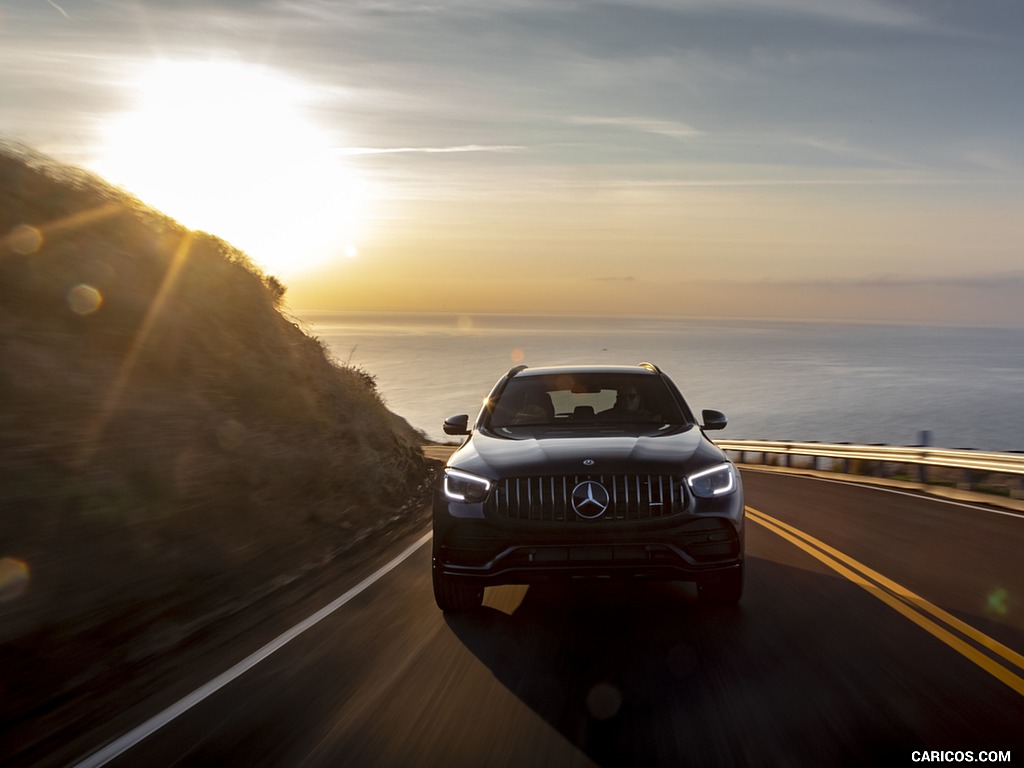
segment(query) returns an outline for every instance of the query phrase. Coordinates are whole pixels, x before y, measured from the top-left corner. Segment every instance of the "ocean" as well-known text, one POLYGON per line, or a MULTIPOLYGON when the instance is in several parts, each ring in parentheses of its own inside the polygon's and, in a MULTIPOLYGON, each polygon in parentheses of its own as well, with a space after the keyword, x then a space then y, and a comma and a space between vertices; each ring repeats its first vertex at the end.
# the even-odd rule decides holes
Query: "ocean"
POLYGON ((434 440, 446 440, 440 426, 447 416, 464 412, 474 416, 495 381, 512 366, 572 363, 625 364, 652 361, 673 378, 696 413, 707 407, 725 411, 730 425, 718 435, 731 439, 763 439, 903 445, 919 445, 926 430, 932 446, 989 450, 1024 450, 1024 329, 658 318, 558 317, 493 315, 345 313, 303 310, 292 314, 309 333, 323 340, 339 362, 360 367, 376 377, 378 388, 389 407, 434 440))

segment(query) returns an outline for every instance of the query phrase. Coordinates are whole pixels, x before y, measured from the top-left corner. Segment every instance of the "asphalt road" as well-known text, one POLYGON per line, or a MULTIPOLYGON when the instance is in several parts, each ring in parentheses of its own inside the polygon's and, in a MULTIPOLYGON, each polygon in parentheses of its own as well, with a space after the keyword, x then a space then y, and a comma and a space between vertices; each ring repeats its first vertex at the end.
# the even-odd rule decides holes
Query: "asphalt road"
POLYGON ((1024 623, 1024 517, 875 489, 764 473, 744 473, 749 508, 747 589, 739 607, 699 606, 692 585, 593 583, 489 589, 480 615, 446 618, 432 603, 427 544, 327 616, 231 682, 220 687, 109 763, 120 766, 508 766, 847 765, 912 764, 915 750, 958 750, 1009 752, 1014 764, 1024 764, 1024 623))

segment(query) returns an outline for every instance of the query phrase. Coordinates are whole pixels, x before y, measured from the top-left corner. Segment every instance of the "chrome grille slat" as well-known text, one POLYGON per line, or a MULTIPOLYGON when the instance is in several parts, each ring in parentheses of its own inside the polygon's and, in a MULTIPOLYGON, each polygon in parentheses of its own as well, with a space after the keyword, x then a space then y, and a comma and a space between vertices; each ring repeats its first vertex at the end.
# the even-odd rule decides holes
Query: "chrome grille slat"
POLYGON ((580 474, 576 475, 548 475, 535 477, 507 478, 496 483, 494 491, 487 503, 488 512, 507 519, 520 521, 562 523, 597 523, 611 521, 659 519, 683 512, 687 506, 687 498, 682 485, 682 478, 669 475, 612 475, 580 474), (572 491, 581 481, 594 480, 600 482, 608 491, 610 503, 604 514, 594 519, 586 519, 576 514, 571 502, 572 491))

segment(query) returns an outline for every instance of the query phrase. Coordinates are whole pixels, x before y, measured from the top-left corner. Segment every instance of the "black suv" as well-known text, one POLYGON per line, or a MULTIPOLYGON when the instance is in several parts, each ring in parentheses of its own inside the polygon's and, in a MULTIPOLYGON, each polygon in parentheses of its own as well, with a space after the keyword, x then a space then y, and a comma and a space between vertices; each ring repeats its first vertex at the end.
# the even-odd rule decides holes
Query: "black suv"
POLYGON ((432 577, 436 603, 446 612, 479 608, 486 585, 525 583, 556 578, 616 577, 695 581, 702 601, 738 602, 743 587, 744 505, 739 473, 723 452, 703 433, 724 428, 728 420, 718 411, 704 410, 699 425, 673 381, 653 364, 633 366, 514 367, 496 383, 471 430, 468 415, 453 416, 443 423, 447 435, 470 435, 450 459, 434 495, 432 577))

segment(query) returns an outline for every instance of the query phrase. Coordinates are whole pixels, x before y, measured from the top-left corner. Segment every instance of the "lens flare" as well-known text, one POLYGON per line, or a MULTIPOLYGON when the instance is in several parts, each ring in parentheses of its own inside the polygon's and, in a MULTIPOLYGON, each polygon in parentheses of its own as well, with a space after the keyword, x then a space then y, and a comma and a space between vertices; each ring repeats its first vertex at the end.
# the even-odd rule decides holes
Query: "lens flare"
POLYGON ((29 568, 25 562, 9 557, 5 557, 0 560, 0 602, 7 602, 21 597, 27 589, 29 580, 29 568))
POLYGON ((30 255, 37 252, 41 248, 43 241, 43 234, 36 228, 26 224, 21 224, 14 228, 8 235, 6 239, 6 246, 15 253, 21 255, 30 255))
POLYGON ((622 704, 622 692, 615 686, 608 683, 601 683, 591 689, 586 698, 586 706, 592 718, 599 720, 609 720, 617 714, 622 704))
POLYGON ((84 284, 80 284, 75 286, 68 292, 67 299, 68 304, 71 310, 77 314, 84 316, 89 315, 97 311, 101 306, 103 301, 101 293, 94 287, 84 284))
POLYGON ((1008 600, 1009 602, 1009 592, 1004 588, 997 588, 987 597, 987 606, 990 611, 1001 616, 1007 615, 1009 611, 1008 600))

